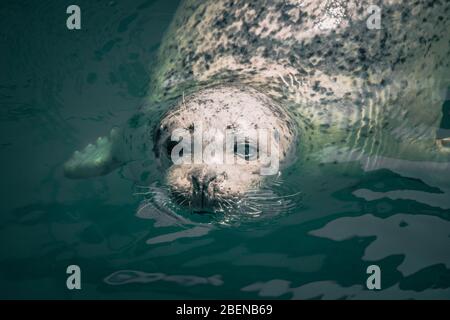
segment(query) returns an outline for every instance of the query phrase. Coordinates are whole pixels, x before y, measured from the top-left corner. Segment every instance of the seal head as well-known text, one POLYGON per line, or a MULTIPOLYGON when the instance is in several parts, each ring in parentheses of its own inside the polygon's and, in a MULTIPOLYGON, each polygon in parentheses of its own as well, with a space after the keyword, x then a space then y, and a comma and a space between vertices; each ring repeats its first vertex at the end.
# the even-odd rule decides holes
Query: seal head
POLYGON ((163 117, 155 134, 155 154, 160 166, 166 172, 165 179, 173 198, 198 212, 213 210, 217 211, 231 203, 235 203, 249 192, 257 190, 263 183, 266 177, 279 174, 280 165, 285 165, 294 157, 297 138, 296 124, 290 115, 271 99, 262 93, 249 87, 221 86, 199 91, 183 99, 163 117))

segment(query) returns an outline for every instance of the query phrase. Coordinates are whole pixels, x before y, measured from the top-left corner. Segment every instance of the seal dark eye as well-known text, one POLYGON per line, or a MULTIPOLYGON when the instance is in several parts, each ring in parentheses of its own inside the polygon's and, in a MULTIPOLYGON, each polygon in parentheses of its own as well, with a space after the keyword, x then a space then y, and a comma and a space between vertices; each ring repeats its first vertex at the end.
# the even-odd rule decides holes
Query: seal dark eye
POLYGON ((234 154, 245 160, 253 161, 257 159, 258 155, 258 151, 257 147, 253 144, 247 141, 244 143, 239 143, 241 144, 235 143, 234 146, 234 154))

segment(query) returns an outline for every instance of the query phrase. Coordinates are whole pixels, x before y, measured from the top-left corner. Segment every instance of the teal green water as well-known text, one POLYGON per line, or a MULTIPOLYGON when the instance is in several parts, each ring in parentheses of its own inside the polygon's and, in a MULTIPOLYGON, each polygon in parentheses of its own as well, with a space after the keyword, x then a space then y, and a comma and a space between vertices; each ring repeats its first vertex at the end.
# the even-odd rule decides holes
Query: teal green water
POLYGON ((1 165, 0 256, 0 298, 65 299, 87 298, 92 299, 138 298, 145 299, 257 298, 304 299, 381 298, 404 299, 450 298, 450 192, 448 170, 436 173, 436 168, 424 167, 400 171, 388 165, 367 172, 361 164, 324 164, 312 172, 299 163, 283 173, 288 187, 302 192, 292 209, 276 217, 223 225, 186 216, 187 223, 175 224, 156 218, 149 208, 136 214, 143 197, 137 195, 132 181, 122 172, 115 172, 107 176, 88 180, 69 180, 63 177, 61 165, 71 153, 130 117, 142 103, 149 79, 148 67, 177 6, 177 1, 78 1, 82 11, 82 31, 66 30, 66 8, 72 1, 3 1, 0 7, 0 48, 2 53, 0 79, 1 165), (83 289, 70 291, 66 287, 66 267, 73 264, 80 265, 83 289), (381 290, 371 291, 366 288, 366 268, 374 263, 381 268, 381 290))

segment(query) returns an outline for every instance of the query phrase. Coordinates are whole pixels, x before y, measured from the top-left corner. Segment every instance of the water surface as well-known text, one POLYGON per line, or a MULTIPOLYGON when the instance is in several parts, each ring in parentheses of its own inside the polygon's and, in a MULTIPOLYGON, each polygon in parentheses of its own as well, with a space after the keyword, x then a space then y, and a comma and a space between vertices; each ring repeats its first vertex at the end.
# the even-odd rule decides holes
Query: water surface
POLYGON ((311 170, 298 163, 282 173, 286 188, 302 194, 288 211, 271 219, 253 219, 224 224, 185 215, 182 222, 158 215, 158 211, 150 206, 140 211, 143 198, 125 171, 118 171, 107 176, 88 180, 68 180, 63 177, 61 165, 71 153, 129 118, 143 102, 149 79, 148 68, 179 1, 76 1, 82 10, 82 31, 70 31, 65 28, 67 1, 2 1, 0 13, 0 47, 2 54, 0 80, 1 161, 0 260, 0 298, 69 298, 142 298, 147 299, 254 298, 306 299, 377 298, 450 298, 450 193, 448 165, 423 164, 418 166, 402 162, 401 171, 393 159, 383 159, 370 167, 371 159, 358 157, 347 163, 325 162, 311 170), (66 266, 78 264, 82 271, 82 291, 69 291, 66 287, 66 266), (366 268, 373 263, 382 269, 382 290, 374 292, 366 289, 366 268))

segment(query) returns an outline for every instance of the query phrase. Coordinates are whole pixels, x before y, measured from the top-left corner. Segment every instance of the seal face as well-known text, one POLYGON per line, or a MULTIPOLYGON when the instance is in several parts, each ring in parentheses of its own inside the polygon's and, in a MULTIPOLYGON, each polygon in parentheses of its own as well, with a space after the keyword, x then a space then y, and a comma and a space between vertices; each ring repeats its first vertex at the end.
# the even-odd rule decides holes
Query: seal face
POLYGON ((285 163, 294 153, 297 137, 295 122, 283 109, 265 95, 253 89, 230 86, 221 86, 200 91, 182 100, 163 117, 157 130, 155 144, 155 152, 160 165, 166 171, 166 182, 173 198, 181 204, 185 204, 197 211, 217 211, 241 199, 250 191, 255 192, 264 181, 265 176, 278 174, 280 162, 285 163))

